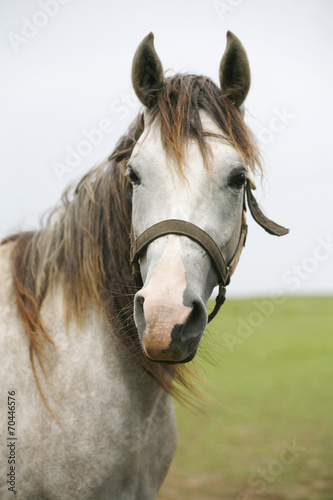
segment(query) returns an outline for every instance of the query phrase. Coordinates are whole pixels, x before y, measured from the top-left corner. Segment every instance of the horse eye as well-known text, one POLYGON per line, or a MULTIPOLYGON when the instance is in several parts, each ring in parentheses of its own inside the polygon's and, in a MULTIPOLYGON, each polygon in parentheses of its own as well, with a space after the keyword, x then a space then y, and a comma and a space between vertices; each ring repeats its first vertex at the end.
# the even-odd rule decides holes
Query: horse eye
POLYGON ((128 166, 126 170, 125 175, 132 184, 139 184, 140 182, 139 178, 131 166, 128 166))
POLYGON ((243 173, 238 173, 240 174, 236 174, 231 180, 231 184, 233 187, 240 188, 245 184, 246 178, 245 174, 243 173))

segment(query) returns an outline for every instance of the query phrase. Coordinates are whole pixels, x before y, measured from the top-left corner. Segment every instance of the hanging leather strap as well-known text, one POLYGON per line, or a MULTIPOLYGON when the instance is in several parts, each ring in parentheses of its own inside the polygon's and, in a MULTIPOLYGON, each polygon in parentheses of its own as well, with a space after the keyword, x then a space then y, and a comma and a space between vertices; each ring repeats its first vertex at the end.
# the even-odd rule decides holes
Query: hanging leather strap
POLYGON ((259 225, 265 229, 268 233, 273 235, 280 236, 287 234, 289 230, 277 224, 265 216, 260 209, 258 204, 252 193, 251 188, 250 182, 247 182, 246 187, 247 200, 250 211, 252 216, 259 225))

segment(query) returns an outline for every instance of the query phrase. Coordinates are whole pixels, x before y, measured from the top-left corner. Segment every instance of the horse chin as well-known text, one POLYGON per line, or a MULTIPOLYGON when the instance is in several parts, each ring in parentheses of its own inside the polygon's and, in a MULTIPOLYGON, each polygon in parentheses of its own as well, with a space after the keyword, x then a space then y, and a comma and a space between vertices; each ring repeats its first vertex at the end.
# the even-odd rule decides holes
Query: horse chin
POLYGON ((196 354, 197 350, 196 348, 190 355, 185 358, 181 360, 163 359, 158 359, 150 357, 145 351, 144 353, 148 360, 155 362, 153 363, 159 363, 172 365, 177 364, 184 364, 189 362, 192 361, 196 354))

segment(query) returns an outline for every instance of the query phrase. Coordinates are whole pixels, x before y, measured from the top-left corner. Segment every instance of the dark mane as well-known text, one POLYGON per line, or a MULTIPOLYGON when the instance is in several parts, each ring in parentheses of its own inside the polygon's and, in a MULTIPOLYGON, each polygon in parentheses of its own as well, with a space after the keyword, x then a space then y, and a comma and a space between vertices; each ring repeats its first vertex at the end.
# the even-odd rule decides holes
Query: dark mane
MULTIPOLYGON (((136 289, 130 267, 130 242, 132 197, 131 186, 124 177, 125 166, 144 127, 143 113, 130 127, 126 135, 120 139, 113 153, 107 161, 84 176, 73 192, 70 188, 64 193, 61 206, 52 212, 43 228, 36 232, 20 233, 7 238, 3 243, 13 241, 12 262, 15 295, 19 314, 24 324, 30 343, 30 357, 37 384, 41 391, 35 365, 37 359, 46 377, 49 373, 49 363, 46 353, 46 344, 56 348, 43 323, 41 309, 47 293, 52 293, 56 284, 60 282, 63 288, 67 323, 73 319, 80 323, 91 303, 107 317, 114 333, 127 351, 167 392, 175 394, 173 381, 178 381, 181 387, 191 388, 191 383, 186 376, 188 368, 151 362, 143 355, 133 317, 133 300, 136 289)), ((239 112, 212 81, 205 77, 189 75, 176 75, 166 80, 150 120, 159 120, 163 144, 168 156, 174 157, 180 171, 186 156, 186 140, 193 137, 198 143, 205 163, 208 168, 210 152, 205 140, 207 136, 202 127, 199 112, 203 109, 213 118, 226 138, 240 153, 246 165, 252 170, 260 166, 259 151, 239 112)))

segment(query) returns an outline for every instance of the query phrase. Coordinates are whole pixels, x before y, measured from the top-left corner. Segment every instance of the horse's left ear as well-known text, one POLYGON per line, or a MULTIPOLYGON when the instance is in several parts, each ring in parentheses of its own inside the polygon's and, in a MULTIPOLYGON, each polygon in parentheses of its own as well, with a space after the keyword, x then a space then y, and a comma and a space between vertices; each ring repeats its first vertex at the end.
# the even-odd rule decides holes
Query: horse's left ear
POLYGON ((153 33, 149 33, 142 41, 135 52, 132 65, 132 83, 136 94, 142 104, 148 108, 152 108, 156 103, 159 93, 164 83, 163 67, 154 47, 154 37, 153 33))
POLYGON ((249 63, 245 49, 237 37, 229 31, 227 33, 227 45, 220 64, 219 75, 221 87, 225 96, 229 98, 237 108, 240 108, 244 101, 249 91, 251 78, 250 77, 250 70, 249 63))

